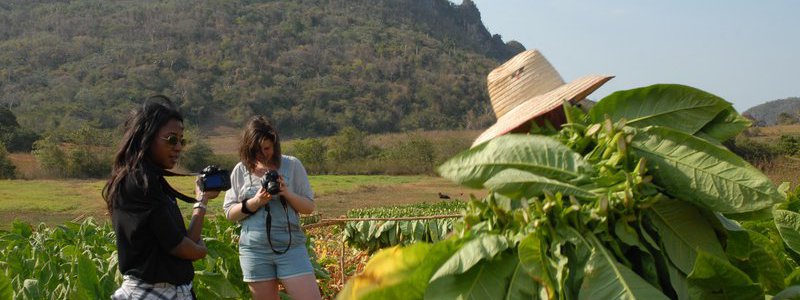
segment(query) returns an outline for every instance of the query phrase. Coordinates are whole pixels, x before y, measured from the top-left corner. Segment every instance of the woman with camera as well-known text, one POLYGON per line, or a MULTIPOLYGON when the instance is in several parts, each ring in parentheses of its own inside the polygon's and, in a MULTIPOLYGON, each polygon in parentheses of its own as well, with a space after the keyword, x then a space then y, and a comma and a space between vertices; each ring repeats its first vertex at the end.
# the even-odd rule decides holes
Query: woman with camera
POLYGON ((249 121, 244 129, 239 151, 241 162, 236 165, 231 173, 231 188, 227 191, 223 206, 228 220, 241 222, 242 226, 239 242, 240 259, 244 280, 248 284, 254 299, 279 299, 277 280, 281 282, 292 299, 317 299, 321 298, 312 266, 305 245, 306 238, 300 226, 299 213, 308 214, 314 211, 313 193, 305 170, 301 162, 295 157, 282 155, 278 132, 264 116, 256 116, 249 121))
POLYGON ((193 209, 188 231, 184 224, 184 219, 176 203, 176 197, 188 201, 193 199, 174 190, 164 178, 166 170, 174 167, 186 142, 183 136, 183 118, 167 97, 158 95, 150 98, 126 120, 123 138, 113 161, 112 172, 102 192, 112 219, 118 251, 118 266, 123 278, 122 286, 112 295, 112 299, 195 299, 192 284, 194 273, 192 261, 203 258, 208 253, 200 234, 208 200, 217 196, 219 192, 201 192, 199 188, 195 189, 197 203, 193 209))

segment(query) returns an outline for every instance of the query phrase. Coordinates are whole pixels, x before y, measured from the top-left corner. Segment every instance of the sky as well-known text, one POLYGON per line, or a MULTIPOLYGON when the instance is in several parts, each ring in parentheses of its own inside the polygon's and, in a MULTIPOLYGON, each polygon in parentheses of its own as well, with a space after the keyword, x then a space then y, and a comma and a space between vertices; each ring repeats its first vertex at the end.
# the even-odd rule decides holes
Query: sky
MULTIPOLYGON (((584 75, 606 74, 617 76, 588 97, 597 100, 615 91, 636 88, 658 83, 676 83, 692 86, 719 96, 732 103, 739 112, 768 101, 800 96, 800 0, 604 0, 473 0, 480 11, 484 24, 491 34, 500 34, 504 41, 515 40, 521 43, 528 49, 538 49, 568 82, 584 75)), ((457 5, 462 0, 452 0, 457 5)))

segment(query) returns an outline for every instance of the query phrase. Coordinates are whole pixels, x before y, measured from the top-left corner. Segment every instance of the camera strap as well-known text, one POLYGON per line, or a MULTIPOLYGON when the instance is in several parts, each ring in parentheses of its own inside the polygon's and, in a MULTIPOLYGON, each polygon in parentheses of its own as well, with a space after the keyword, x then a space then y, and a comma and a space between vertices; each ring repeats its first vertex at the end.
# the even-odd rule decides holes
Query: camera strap
MULTIPOLYGON (((168 192, 175 196, 177 198, 185 202, 190 203, 195 203, 200 202, 193 197, 188 196, 176 190, 169 184, 164 184, 168 192)), ((163 170, 162 176, 196 176, 200 175, 196 173, 185 174, 175 173, 168 170, 163 170)))
POLYGON ((273 245, 271 239, 271 226, 272 220, 270 206, 268 205, 265 206, 266 214, 266 226, 267 236, 268 242, 272 251, 279 255, 286 253, 290 249, 292 242, 292 237, 291 226, 289 220, 287 204, 285 199, 281 198, 280 201, 284 209, 286 215, 287 223, 287 230, 289 234, 289 242, 286 248, 282 251, 276 250, 273 245))

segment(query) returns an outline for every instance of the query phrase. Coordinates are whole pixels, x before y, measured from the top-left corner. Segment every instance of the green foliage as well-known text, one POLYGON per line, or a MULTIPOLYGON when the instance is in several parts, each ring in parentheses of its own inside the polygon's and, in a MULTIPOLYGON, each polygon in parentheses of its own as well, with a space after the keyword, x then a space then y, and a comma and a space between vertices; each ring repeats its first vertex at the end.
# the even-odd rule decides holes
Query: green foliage
POLYGON ((781 135, 778 145, 778 148, 780 152, 786 155, 793 156, 800 154, 800 137, 794 136, 781 135))
POLYGON ((797 124, 798 122, 798 118, 796 114, 786 113, 788 112, 783 112, 778 115, 777 120, 777 125, 790 125, 797 124))
POLYGON ((69 178, 101 178, 107 176, 111 170, 111 155, 108 153, 100 151, 92 151, 90 147, 86 146, 78 146, 68 151, 67 158, 66 173, 69 178))
POLYGON ((383 160, 394 162, 397 166, 395 172, 405 173, 420 174, 430 172, 434 169, 434 165, 436 158, 436 151, 433 142, 421 136, 413 134, 409 134, 397 144, 385 149, 381 154, 383 160))
POLYGON ((326 172, 327 153, 328 149, 323 140, 319 138, 309 138, 295 141, 292 145, 291 149, 287 149, 286 153, 290 153, 298 158, 302 162, 308 173, 318 174, 326 172))
POLYGON ((366 133, 352 127, 348 127, 341 130, 329 140, 327 156, 332 162, 339 163, 344 163, 352 161, 356 159, 367 158, 375 152, 375 149, 368 146, 366 142, 366 133))
MULTIPOLYGON (((757 170, 721 146, 718 142, 739 133, 746 125, 726 101, 698 90, 676 85, 657 86, 615 93, 598 103, 589 116, 565 103, 568 123, 560 130, 538 130, 539 134, 502 136, 457 155, 439 169, 442 176, 468 186, 489 188, 490 192, 485 199, 469 201, 463 220, 454 225, 455 231, 449 238, 432 246, 449 243, 460 245, 446 260, 416 261, 403 269, 433 268, 438 270, 429 278, 404 279, 426 287, 424 297, 503 299, 516 297, 551 299, 754 299, 779 293, 793 282, 792 276, 782 280, 796 265, 784 258, 795 253, 784 251, 775 245, 794 243, 797 228, 794 218, 784 218, 778 229, 783 236, 763 235, 741 226, 721 213, 746 213, 759 222, 767 222, 773 205, 787 206, 782 192, 757 170), (695 116, 678 123, 659 117, 676 112, 695 116)), ((374 295, 393 286, 380 275, 392 274, 394 265, 387 263, 364 271, 368 278, 354 278, 345 288, 345 297, 357 298, 362 290, 374 295)), ((394 255, 394 260, 403 261, 402 255, 394 255)), ((403 255, 405 249, 391 251, 403 255)))
POLYGON ((770 165, 775 158, 782 152, 773 145, 756 141, 756 140, 745 137, 740 137, 733 140, 731 140, 723 144, 731 151, 744 159, 754 166, 761 166, 770 165))
MULTIPOLYGON (((359 249, 371 252, 396 245, 406 245, 421 242, 434 242, 442 240, 451 232, 455 219, 451 218, 441 219, 398 221, 367 221, 347 222, 344 229, 344 237, 348 244, 359 249)), ((458 214, 465 209, 465 203, 458 201, 448 201, 431 204, 424 203, 404 206, 400 206, 360 209, 351 210, 346 213, 348 218, 392 218, 458 214)))
MULTIPOLYGON (((218 164, 213 161, 215 157, 212 149, 204 140, 198 140, 191 143, 181 154, 181 158, 180 163, 182 167, 192 172, 198 172, 210 164, 218 164)), ((233 167, 231 166, 218 165, 222 168, 226 168, 230 169, 233 167)))
POLYGON ((499 36, 492 36, 486 29, 474 4, 456 5, 447 0, 355 1, 215 1, 198 3, 184 0, 149 2, 77 2, 17 1, 0 11, 4 26, 0 30, 0 90, 0 106, 12 108, 21 127, 38 132, 72 132, 88 121, 106 130, 119 126, 129 110, 154 93, 171 96, 192 123, 237 126, 255 114, 269 114, 285 138, 331 135, 348 126, 370 133, 437 128, 464 128, 466 121, 484 123, 469 125, 479 129, 491 117, 484 76, 496 65, 524 49, 518 42, 507 46, 499 36))
POLYGON ((38 135, 28 130, 22 129, 17 122, 16 116, 6 107, 0 105, 0 143, 5 144, 8 151, 15 152, 26 152, 30 151, 34 141, 38 139, 38 135))
POLYGON ((33 154, 36 158, 42 170, 46 172, 48 177, 62 178, 66 176, 68 171, 67 158, 67 154, 61 149, 60 145, 51 135, 45 138, 35 142, 33 146, 33 154))
POLYGON ((0 144, 0 179, 14 179, 16 176, 16 168, 10 160, 8 156, 8 152, 1 141, 0 144))
MULTIPOLYGON (((97 299, 108 298, 121 284, 123 275, 119 274, 114 232, 109 224, 97 224, 92 218, 80 223, 67 223, 51 228, 42 224, 36 227, 15 221, 9 231, 0 231, 0 271, 0 298, 55 299, 97 299)), ((214 299, 241 299, 249 297, 250 293, 246 284, 242 280, 242 273, 238 257, 238 246, 239 226, 227 221, 222 215, 205 221, 202 235, 208 249, 208 255, 203 259, 194 262, 195 276, 193 286, 199 298, 214 299)), ((326 270, 314 261, 316 277, 324 282, 331 279, 326 270)), ((313 243, 307 245, 313 260, 313 243)))

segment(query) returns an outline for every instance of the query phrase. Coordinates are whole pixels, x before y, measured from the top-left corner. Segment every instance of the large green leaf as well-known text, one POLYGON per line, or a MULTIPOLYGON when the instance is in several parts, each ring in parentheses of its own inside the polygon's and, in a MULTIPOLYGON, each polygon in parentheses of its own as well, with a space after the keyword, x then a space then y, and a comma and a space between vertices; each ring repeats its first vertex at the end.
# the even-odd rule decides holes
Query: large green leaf
POLYGON ((512 168, 530 172, 545 177, 562 181, 568 181, 575 178, 588 175, 592 171, 592 167, 588 162, 584 161, 580 155, 553 138, 535 135, 524 135, 512 134, 499 137, 461 153, 452 158, 439 167, 438 171, 441 176, 460 184, 475 188, 482 188, 484 183, 498 173, 503 170, 512 168))
POLYGON ((521 263, 517 263, 514 271, 511 276, 508 289, 506 293, 505 299, 513 300, 534 299, 538 296, 541 289, 540 284, 533 279, 523 267, 521 263))
POLYGON ((417 243, 410 246, 402 248, 397 246, 380 250, 371 258, 365 267, 364 272, 355 277, 351 278, 341 292, 338 294, 337 299, 363 299, 367 294, 378 292, 382 289, 396 285, 406 280, 413 270, 422 265, 433 245, 422 243, 417 243))
POLYGON ((796 253, 800 254, 800 214, 786 210, 774 210, 774 222, 784 242, 796 253))
POLYGON ((195 280, 201 282, 208 291, 212 293, 216 299, 232 299, 241 297, 241 296, 235 286, 230 282, 229 278, 225 278, 222 274, 203 271, 195 271, 195 280))
POLYGON ((646 158, 656 184, 664 188, 669 195, 723 213, 740 213, 754 211, 769 207, 784 200, 774 184, 762 173, 750 165, 740 157, 729 151, 718 147, 700 138, 664 127, 653 126, 637 131, 630 146, 638 156, 646 158))
POLYGON ((694 269, 688 276, 688 281, 690 293, 693 299, 764 299, 763 291, 760 285, 754 282, 744 273, 726 261, 714 255, 711 255, 701 251, 698 254, 694 269))
POLYGON ((515 169, 506 169, 498 173, 493 177, 484 183, 484 186, 494 191, 512 198, 516 198, 521 197, 526 198, 530 198, 543 195, 547 193, 553 194, 560 193, 566 196, 572 196, 589 199, 596 198, 596 195, 587 190, 583 189, 571 184, 541 176, 528 172, 515 169))
POLYGON ((587 264, 584 271, 584 280, 579 293, 579 299, 668 299, 666 296, 653 286, 648 283, 633 271, 618 262, 592 234, 586 237, 592 246, 593 251, 587 264))
POLYGON ((691 299, 689 292, 688 281, 686 277, 687 275, 681 271, 670 262, 666 262, 667 274, 669 278, 670 284, 675 294, 679 300, 687 300, 691 299))
POLYGON ((81 254, 77 257, 78 271, 78 281, 77 288, 71 296, 74 299, 96 299, 101 297, 97 293, 97 288, 99 281, 95 265, 89 257, 85 254, 81 254))
MULTIPOLYGON (((513 299, 519 299, 520 295, 514 291, 510 296, 508 290, 511 284, 512 276, 516 273, 519 262, 516 254, 502 254, 495 259, 482 261, 466 272, 461 274, 452 274, 444 276, 432 281, 428 287, 425 294, 425 299, 472 299, 477 300, 506 299, 506 297, 513 299)), ((530 279, 529 284, 533 287, 534 281, 530 279)), ((513 288, 518 289, 519 285, 513 288)))
POLYGON ((719 113, 712 121, 707 124, 698 132, 715 140, 721 142, 733 138, 750 126, 751 122, 742 116, 731 106, 719 113))
POLYGON ((449 275, 455 275, 463 273, 467 271, 478 263, 479 261, 492 258, 509 247, 506 238, 500 235, 490 234, 479 236, 467 242, 451 257, 438 269, 431 279, 432 282, 441 277, 449 275))
POLYGON ((550 274, 548 259, 542 246, 541 237, 534 231, 521 240, 518 246, 518 254, 520 262, 520 265, 525 272, 543 286, 543 288, 551 293, 554 293, 554 288, 553 279, 550 274))
POLYGON ((656 231, 661 238, 663 248, 671 262, 683 272, 688 274, 693 268, 697 255, 697 250, 702 250, 718 257, 725 258, 725 253, 716 236, 713 229, 696 208, 692 205, 676 199, 665 199, 655 203, 648 214, 656 231))
POLYGON ((721 112, 732 105, 719 97, 701 90, 688 86, 673 84, 658 84, 646 87, 616 92, 604 98, 591 108, 589 112, 590 119, 594 122, 602 122, 607 114, 614 121, 626 119, 628 125, 636 127, 645 127, 653 125, 666 126, 686 133, 693 134, 697 132, 716 117, 721 112))
POLYGON ((6 276, 4 271, 0 269, 0 300, 8 300, 12 299, 14 295, 14 291, 12 287, 10 279, 6 276))
POLYGON ((463 245, 463 240, 457 239, 448 239, 435 244, 417 243, 403 248, 397 247, 387 248, 379 251, 368 262, 363 273, 351 278, 337 297, 341 299, 422 299, 431 277, 434 272, 463 245))

